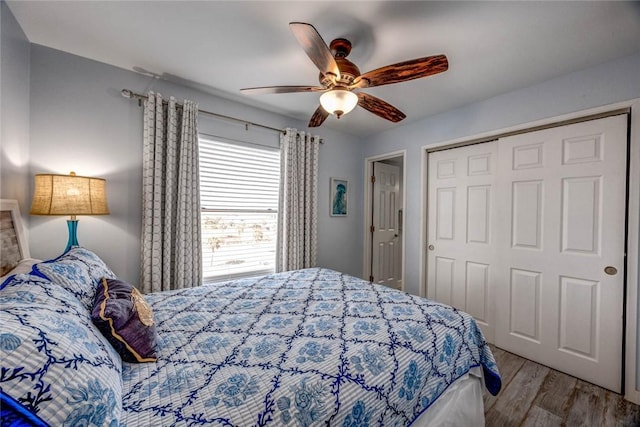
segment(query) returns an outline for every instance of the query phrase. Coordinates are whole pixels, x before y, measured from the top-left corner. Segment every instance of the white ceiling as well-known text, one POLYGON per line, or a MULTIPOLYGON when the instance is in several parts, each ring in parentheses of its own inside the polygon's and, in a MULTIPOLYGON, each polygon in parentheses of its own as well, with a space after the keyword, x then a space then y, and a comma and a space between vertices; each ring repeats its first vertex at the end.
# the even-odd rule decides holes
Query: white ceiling
POLYGON ((434 114, 640 51, 640 2, 533 2, 527 1, 505 2, 303 1, 276 2, 272 1, 17 1, 8 0, 8 4, 30 41, 123 68, 194 86, 204 91, 307 121, 318 105, 318 93, 243 95, 238 90, 244 87, 283 85, 317 85, 318 72, 290 32, 288 22, 296 21, 313 23, 327 44, 336 37, 348 38, 354 45, 349 59, 364 72, 400 61, 442 53, 449 58, 449 70, 436 76, 365 90, 402 110, 408 117, 399 124, 393 124, 359 108, 338 120, 330 116, 323 125, 345 132, 361 136, 384 130, 434 114))

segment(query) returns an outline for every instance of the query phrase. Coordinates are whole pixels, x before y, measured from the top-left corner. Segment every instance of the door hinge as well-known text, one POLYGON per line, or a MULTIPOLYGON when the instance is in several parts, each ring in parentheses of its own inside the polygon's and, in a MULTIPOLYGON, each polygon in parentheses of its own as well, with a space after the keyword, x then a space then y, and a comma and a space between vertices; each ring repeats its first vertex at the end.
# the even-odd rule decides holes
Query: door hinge
POLYGON ((371 176, 371 182, 374 183, 375 183, 376 179, 375 176, 371 176))
POLYGON ((369 281, 372 282, 374 281, 374 278, 371 274, 369 277, 369 281))
POLYGON ((370 227, 370 231, 372 234, 375 230, 375 228, 372 224, 370 227))

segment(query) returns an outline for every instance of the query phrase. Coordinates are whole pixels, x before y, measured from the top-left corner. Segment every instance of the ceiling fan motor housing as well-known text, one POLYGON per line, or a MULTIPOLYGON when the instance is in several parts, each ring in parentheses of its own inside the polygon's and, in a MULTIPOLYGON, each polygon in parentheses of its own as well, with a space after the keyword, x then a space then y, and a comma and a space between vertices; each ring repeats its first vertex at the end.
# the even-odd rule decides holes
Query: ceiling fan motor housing
MULTIPOLYGON (((346 58, 350 53, 352 46, 351 42, 348 40, 343 38, 339 38, 333 40, 330 44, 330 48, 341 74, 340 79, 335 81, 335 86, 343 86, 345 87, 351 85, 355 79, 361 74, 358 67, 346 58)), ((333 82, 330 76, 324 75, 320 72, 319 80, 322 85, 326 87, 331 87, 333 82)))

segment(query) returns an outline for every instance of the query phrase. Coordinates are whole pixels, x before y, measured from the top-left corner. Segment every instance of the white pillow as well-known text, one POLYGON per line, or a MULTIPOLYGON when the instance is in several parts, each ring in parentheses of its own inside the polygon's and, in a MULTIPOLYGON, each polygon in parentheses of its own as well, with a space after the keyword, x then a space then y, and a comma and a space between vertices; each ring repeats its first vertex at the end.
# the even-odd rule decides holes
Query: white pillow
POLYGON ((37 259, 31 258, 25 258, 20 261, 14 268, 5 275, 0 277, 0 284, 2 283, 9 277, 17 274, 30 273, 34 264, 41 262, 42 261, 37 259))

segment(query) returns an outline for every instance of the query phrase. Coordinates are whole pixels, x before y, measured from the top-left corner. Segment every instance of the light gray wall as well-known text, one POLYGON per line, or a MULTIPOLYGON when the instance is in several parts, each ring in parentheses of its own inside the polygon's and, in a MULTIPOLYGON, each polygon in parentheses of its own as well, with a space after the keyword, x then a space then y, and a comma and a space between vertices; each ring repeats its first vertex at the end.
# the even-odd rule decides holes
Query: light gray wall
POLYGON ((421 173, 422 146, 475 135, 516 125, 640 97, 640 53, 622 59, 560 77, 529 87, 521 89, 408 124, 380 134, 370 136, 363 141, 364 156, 372 156, 403 149, 407 150, 406 174, 407 178, 406 222, 405 226, 406 246, 406 267, 405 290, 419 295, 421 285, 419 275, 420 270, 421 220, 422 210, 420 194, 422 190, 421 173))
MULTIPOLYGON (((277 128, 292 127, 305 131, 306 124, 277 114, 239 104, 180 85, 142 75, 38 45, 31 45, 31 125, 30 174, 48 172, 65 174, 73 170, 79 175, 103 177, 107 180, 107 195, 111 215, 98 217, 81 216, 78 231, 79 243, 95 251, 112 267, 118 276, 133 283, 139 281, 141 213, 142 111, 135 102, 121 97, 120 90, 126 88, 141 93, 153 90, 178 99, 191 99, 198 102, 201 109, 237 117, 277 128)), ((329 177, 338 176, 351 180, 353 194, 362 194, 361 150, 358 138, 321 128, 316 131, 325 141, 320 150, 319 191, 319 265, 359 275, 362 261, 362 197, 353 197, 348 218, 330 218, 329 213, 329 177)), ((46 259, 59 255, 66 245, 67 233, 65 218, 32 216, 31 222, 30 248, 34 257, 46 259)), ((227 138, 261 142, 277 140, 279 133, 252 127, 246 132, 244 125, 199 115, 199 130, 227 138)))
POLYGON ((28 211, 30 207, 29 190, 29 103, 30 45, 26 37, 6 3, 3 0, 0 4, 0 97, 1 101, 0 110, 0 148, 1 152, 0 173, 0 198, 17 199, 26 225, 28 220, 28 211))

